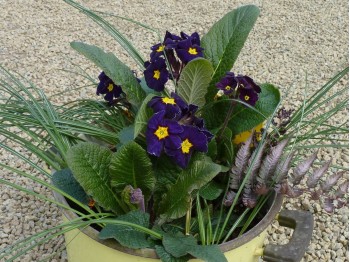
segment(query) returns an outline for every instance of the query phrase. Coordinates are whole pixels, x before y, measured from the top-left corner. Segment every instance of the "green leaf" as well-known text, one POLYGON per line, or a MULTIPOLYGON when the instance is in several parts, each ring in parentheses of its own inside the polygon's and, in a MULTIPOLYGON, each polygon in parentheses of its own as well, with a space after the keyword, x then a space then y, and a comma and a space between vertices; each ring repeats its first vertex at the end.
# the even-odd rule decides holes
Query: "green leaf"
POLYGON ((152 94, 160 96, 161 94, 161 93, 156 91, 153 89, 149 88, 146 82, 144 77, 138 79, 140 79, 140 85, 143 90, 144 90, 147 95, 150 94, 152 94))
POLYGON ((233 138, 232 133, 232 131, 228 128, 226 128, 222 134, 221 137, 220 141, 218 145, 218 159, 221 160, 226 160, 229 162, 227 163, 230 167, 231 166, 234 159, 234 148, 232 138, 233 138))
POLYGON ((125 51, 129 52, 128 53, 135 61, 140 67, 142 70, 144 67, 144 60, 141 55, 126 37, 117 30, 114 26, 104 19, 96 14, 96 12, 91 11, 88 9, 80 5, 76 2, 71 0, 64 0, 65 2, 74 7, 84 14, 88 16, 91 19, 103 29, 123 47, 125 51))
POLYGON ((190 246, 194 246, 197 245, 197 241, 192 235, 186 236, 182 234, 178 234, 174 235, 166 233, 163 233, 163 238, 162 243, 166 251, 170 253, 172 256, 176 257, 180 257, 185 256, 188 252, 190 246))
POLYGON ((122 145, 127 143, 131 141, 133 141, 134 137, 134 125, 129 125, 131 126, 124 127, 117 135, 119 140, 122 145))
POLYGON ((139 134, 147 125, 149 119, 152 115, 153 114, 153 110, 147 106, 148 102, 156 95, 153 94, 147 94, 149 95, 145 98, 140 107, 135 118, 135 125, 134 134, 134 138, 136 138, 139 134))
POLYGON ((176 90, 178 95, 184 99, 188 104, 194 104, 201 107, 205 104, 205 95, 206 95, 213 71, 212 64, 207 60, 202 58, 198 58, 191 61, 186 65, 181 73, 180 79, 178 83, 178 86, 176 90))
POLYGON ((213 262, 227 262, 227 260, 217 245, 198 245, 196 239, 192 236, 185 236, 181 234, 173 235, 164 233, 162 242, 165 250, 173 256, 176 257, 181 257, 187 254, 191 254, 191 255, 204 261, 213 262))
POLYGON ((135 105, 140 105, 146 95, 142 89, 136 78, 131 70, 124 64, 112 53, 108 52, 109 53, 104 52, 101 48, 91 45, 86 44, 81 42, 72 42, 71 47, 90 60, 97 66, 102 70, 103 70, 108 77, 111 78, 116 85, 120 85, 127 96, 128 101, 135 105))
POLYGON ((207 101, 211 101, 217 92, 215 85, 225 74, 228 71, 230 71, 240 52, 245 42, 259 15, 259 8, 253 5, 247 5, 236 9, 228 13, 221 19, 213 25, 206 35, 204 35, 201 41, 201 45, 204 49, 204 57, 210 61, 214 68, 214 73, 208 93, 206 97, 207 101))
POLYGON ((215 159, 217 155, 217 143, 215 139, 212 139, 208 144, 208 151, 207 155, 213 159, 215 159))
POLYGON ((139 145, 135 142, 130 142, 122 146, 120 150, 113 154, 111 161, 110 167, 111 185, 116 188, 117 191, 120 192, 126 187, 124 186, 130 185, 134 188, 140 188, 146 200, 150 197, 155 185, 155 178, 153 173, 152 166, 151 162, 145 150, 139 145))
POLYGON ((213 181, 211 181, 206 185, 202 187, 199 191, 200 196, 208 200, 214 200, 219 197, 224 190, 222 186, 219 184, 213 181))
POLYGON ((67 162, 75 178, 83 188, 87 194, 91 195, 98 204, 107 210, 112 210, 118 214, 123 213, 124 205, 112 189, 108 169, 110 163, 112 152, 108 149, 92 143, 81 143, 70 148, 67 153, 67 162))
POLYGON ((173 256, 169 253, 167 252, 163 246, 157 245, 156 244, 155 249, 157 254, 161 260, 163 262, 185 262, 189 260, 189 258, 183 257, 177 258, 173 256))
POLYGON ((262 84, 260 86, 262 91, 259 95, 259 99, 255 105, 255 109, 263 115, 261 115, 254 110, 243 105, 237 104, 232 116, 231 120, 229 121, 228 126, 232 131, 234 135, 238 134, 244 131, 250 130, 259 124, 266 120, 265 117, 269 117, 274 111, 278 104, 280 100, 280 93, 277 88, 270 84, 262 84))
MULTIPOLYGON (((126 247, 135 249, 144 248, 150 247, 150 243, 147 240, 147 234, 138 231, 132 227, 123 225, 108 224, 103 228, 99 234, 99 239, 106 239, 113 238, 119 242, 122 245, 126 247)), ((139 210, 135 210, 128 213, 124 215, 119 216, 117 219, 122 221, 126 221, 135 224, 148 228, 149 226, 149 214, 139 210)))
POLYGON ((193 161, 187 168, 180 173, 178 178, 175 184, 171 186, 167 193, 161 202, 160 205, 159 211, 161 215, 162 219, 174 219, 179 218, 186 214, 187 209, 190 202, 191 194, 194 190, 199 189, 214 178, 221 170, 221 167, 211 161, 193 161))
MULTIPOLYGON (((259 99, 256 104, 254 108, 250 108, 237 102, 233 111, 231 119, 228 124, 228 127, 232 130, 233 136, 240 133, 244 131, 250 130, 255 127, 259 124, 266 120, 265 117, 269 117, 273 113, 275 109, 278 105, 280 100, 280 94, 277 88, 270 84, 261 84, 260 86, 262 91, 259 95, 259 99)), ((209 130, 214 130, 220 128, 223 124, 228 110, 230 106, 231 102, 224 98, 215 104, 211 107, 204 110, 203 115, 202 115, 205 120, 206 126, 209 130)))
POLYGON ((84 190, 76 180, 73 175, 70 169, 66 168, 55 172, 52 177, 52 183, 58 188, 68 194, 82 203, 88 205, 89 201, 89 197, 85 192, 84 190))
POLYGON ((227 262, 227 260, 223 253, 221 251, 218 245, 195 245, 197 246, 192 246, 188 253, 195 257, 200 259, 204 261, 217 262, 227 262))

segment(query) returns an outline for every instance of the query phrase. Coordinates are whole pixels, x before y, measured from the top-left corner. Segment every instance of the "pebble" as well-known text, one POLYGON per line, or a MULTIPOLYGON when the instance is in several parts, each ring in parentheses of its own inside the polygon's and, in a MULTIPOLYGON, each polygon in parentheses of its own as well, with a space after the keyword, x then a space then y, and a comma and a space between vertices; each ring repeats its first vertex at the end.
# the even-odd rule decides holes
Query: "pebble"
MULTIPOLYGON (((176 1, 158 0, 156 5, 151 1, 127 0, 106 0, 102 1, 80 1, 91 9, 111 12, 137 20, 164 31, 169 30, 174 33, 199 31, 203 35, 216 20, 228 11, 243 4, 254 3, 261 7, 261 14, 234 67, 235 72, 249 75, 259 83, 270 82, 281 88, 282 95, 290 95, 283 103, 287 107, 301 105, 307 72, 308 83, 306 91, 309 95, 348 64, 348 57, 344 55, 348 53, 348 1, 294 0, 275 1, 249 0, 220 0, 206 1, 196 0, 188 1, 182 0, 176 1)), ((0 24, 0 64, 25 76, 43 90, 48 96, 83 85, 85 81, 74 74, 68 74, 58 69, 75 70, 70 60, 86 69, 89 74, 96 76, 100 72, 68 46, 70 41, 78 40, 97 45, 118 55, 120 59, 135 70, 137 66, 106 33, 82 14, 65 4, 60 0, 45 1, 43 0, 1 1, 0 24)), ((60 212, 58 208, 6 186, 0 184, 0 247, 4 248, 18 240, 56 225, 60 222, 60 212)), ((308 210, 314 214, 315 226, 311 243, 303 261, 348 262, 348 230, 349 212, 348 208, 343 208, 330 215, 323 211, 322 206, 307 198, 285 199, 284 208, 308 210)), ((157 42, 156 37, 143 30, 124 21, 112 20, 140 51, 144 57, 148 57, 149 47, 157 42)), ((39 261, 62 245, 63 237, 61 236, 30 252, 16 261, 32 262, 39 261)), ((52 197, 51 191, 29 180, 0 169, 0 177, 24 187, 32 191, 52 197)), ((333 164, 348 167, 348 149, 340 150, 323 150, 318 153, 319 158, 323 160, 332 159, 333 164)), ((292 231, 276 226, 269 229, 269 235, 265 243, 286 243, 292 231)), ((33 172, 29 166, 0 148, 0 163, 33 172)), ((52 101, 57 104, 70 101, 74 98, 94 98, 94 88, 71 92, 69 97, 53 97, 52 101)), ((66 250, 61 250, 52 258, 50 262, 67 262, 66 250)), ((339 119, 349 119, 347 110, 334 116, 334 123, 340 124, 339 119)), ((8 145, 18 152, 30 156, 11 140, 8 145)), ((348 77, 335 87, 339 89, 348 86, 348 77)), ((41 174, 34 174, 40 178, 45 179, 41 174)))

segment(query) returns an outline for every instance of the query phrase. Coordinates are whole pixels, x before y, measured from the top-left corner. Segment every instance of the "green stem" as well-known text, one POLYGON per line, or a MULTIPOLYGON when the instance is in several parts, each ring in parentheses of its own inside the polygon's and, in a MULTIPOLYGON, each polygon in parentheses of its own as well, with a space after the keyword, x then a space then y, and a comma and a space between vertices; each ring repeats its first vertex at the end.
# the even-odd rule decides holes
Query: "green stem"
POLYGON ((227 240, 238 226, 244 218, 246 215, 250 210, 250 208, 246 208, 246 209, 239 217, 232 226, 231 228, 222 242, 223 243, 227 241, 227 240))
POLYGON ((235 101, 232 101, 230 105, 230 107, 227 114, 226 115, 226 119, 225 117, 224 123, 220 132, 218 136, 217 135, 217 139, 219 142, 227 126, 229 121, 231 118, 234 108, 234 107, 236 103, 235 101))
POLYGON ((191 218, 192 202, 192 197, 190 200, 189 207, 186 214, 186 218, 185 231, 185 235, 190 235, 191 222, 191 218))

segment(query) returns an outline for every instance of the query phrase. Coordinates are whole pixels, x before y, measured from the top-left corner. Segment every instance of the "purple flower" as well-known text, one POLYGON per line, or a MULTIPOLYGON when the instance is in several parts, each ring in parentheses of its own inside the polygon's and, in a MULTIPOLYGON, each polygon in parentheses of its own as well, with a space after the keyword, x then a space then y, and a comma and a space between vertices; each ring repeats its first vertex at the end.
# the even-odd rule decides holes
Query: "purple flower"
POLYGON ((198 107, 198 106, 191 104, 187 107, 182 109, 182 113, 180 117, 178 117, 178 122, 183 125, 192 126, 196 126, 202 133, 206 135, 208 143, 209 142, 210 142, 214 135, 208 131, 205 127, 204 120, 195 116, 195 112, 197 111, 198 107))
POLYGON ((171 98, 167 97, 162 97, 156 96, 152 98, 148 104, 148 106, 152 108, 155 114, 156 113, 162 111, 166 111, 165 117, 169 118, 173 118, 177 115, 180 115, 183 109, 187 107, 187 105, 178 95, 173 92, 171 95, 171 98))
POLYGON ((253 106, 255 105, 258 99, 259 98, 257 93, 252 89, 250 89, 242 88, 241 90, 240 88, 240 92, 239 96, 240 100, 241 100, 253 106))
POLYGON ((159 58, 151 62, 152 63, 148 62, 145 63, 146 69, 144 72, 145 79, 148 86, 149 87, 157 91, 163 91, 165 86, 165 84, 168 80, 169 75, 168 71, 166 68, 165 58, 159 58))
POLYGON ((148 122, 147 130, 146 132, 147 152, 152 155, 158 156, 159 157, 163 149, 163 148, 168 149, 175 149, 180 148, 181 144, 181 140, 178 135, 183 132, 183 128, 174 120, 164 119, 166 112, 164 111, 160 111, 152 116, 148 122))
POLYGON ((179 42, 178 42, 176 50, 177 55, 183 63, 187 63, 195 58, 199 57, 203 57, 203 53, 202 52, 203 48, 196 44, 193 44, 191 38, 188 38, 179 42))
POLYGON ((141 189, 139 188, 133 189, 131 185, 130 199, 130 203, 135 204, 137 204, 140 210, 142 210, 144 213, 145 211, 144 196, 141 189))
POLYGON ((234 92, 235 88, 237 87, 238 83, 234 74, 235 73, 229 72, 227 72, 225 76, 216 84, 216 86, 218 89, 223 91, 225 95, 229 95, 234 92))
POLYGON ((100 82, 97 87, 96 94, 96 95, 105 94, 104 99, 110 103, 111 104, 112 103, 114 98, 118 98, 122 93, 122 91, 121 87, 117 85, 103 72, 102 71, 98 77, 100 81, 100 82))
POLYGON ((190 39, 192 44, 195 45, 201 46, 200 45, 200 38, 198 33, 196 32, 192 33, 192 35, 190 36, 184 33, 185 32, 180 32, 181 37, 183 40, 190 39))
POLYGON ((178 36, 174 34, 172 34, 168 31, 166 31, 166 34, 164 38, 164 45, 165 45, 167 49, 172 49, 177 47, 177 43, 182 40, 181 37, 178 36))
POLYGON ((166 154, 170 156, 181 168, 186 168, 190 160, 192 154, 194 150, 202 152, 207 152, 208 148, 208 143, 206 135, 202 132, 197 127, 191 126, 183 126, 183 132, 178 135, 181 139, 181 144, 178 149, 166 148, 165 150, 166 154))
POLYGON ((253 106, 254 106, 258 99, 258 95, 261 91, 261 89, 250 77, 246 76, 238 75, 236 78, 238 83, 239 97, 241 100, 253 106))
POLYGON ((157 58, 164 54, 165 46, 164 44, 160 43, 157 44, 151 47, 152 53, 151 51, 150 57, 152 62, 153 61, 157 59, 157 58))

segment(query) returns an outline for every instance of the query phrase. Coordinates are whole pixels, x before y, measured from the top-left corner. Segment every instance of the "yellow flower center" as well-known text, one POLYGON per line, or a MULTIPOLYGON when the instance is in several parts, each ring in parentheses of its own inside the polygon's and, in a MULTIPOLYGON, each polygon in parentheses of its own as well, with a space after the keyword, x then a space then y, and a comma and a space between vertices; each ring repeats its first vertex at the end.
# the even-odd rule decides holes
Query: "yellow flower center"
POLYGON ((162 52, 164 49, 164 45, 160 45, 156 51, 157 52, 162 52))
POLYGON ((247 94, 244 98, 245 101, 248 101, 250 98, 247 94))
POLYGON ((109 84, 107 88, 109 92, 113 91, 113 87, 114 88, 112 83, 110 84, 109 84))
POLYGON ((194 145, 187 139, 186 139, 181 143, 181 147, 182 153, 187 154, 190 152, 190 148, 194 145))
POLYGON ((197 55, 198 53, 196 49, 197 48, 192 48, 190 47, 188 51, 189 54, 193 55, 197 55))
POLYGON ((162 98, 162 101, 165 105, 166 104, 176 105, 176 103, 174 99, 175 98, 171 98, 166 97, 162 98))
POLYGON ((160 77, 160 71, 159 70, 155 70, 154 73, 153 79, 154 78, 158 80, 160 77))
POLYGON ((226 86, 225 88, 227 91, 231 90, 231 87, 230 86, 226 86))
POLYGON ((159 140, 161 140, 169 136, 168 129, 168 127, 166 127, 158 126, 158 128, 155 132, 154 134, 158 137, 159 140))

